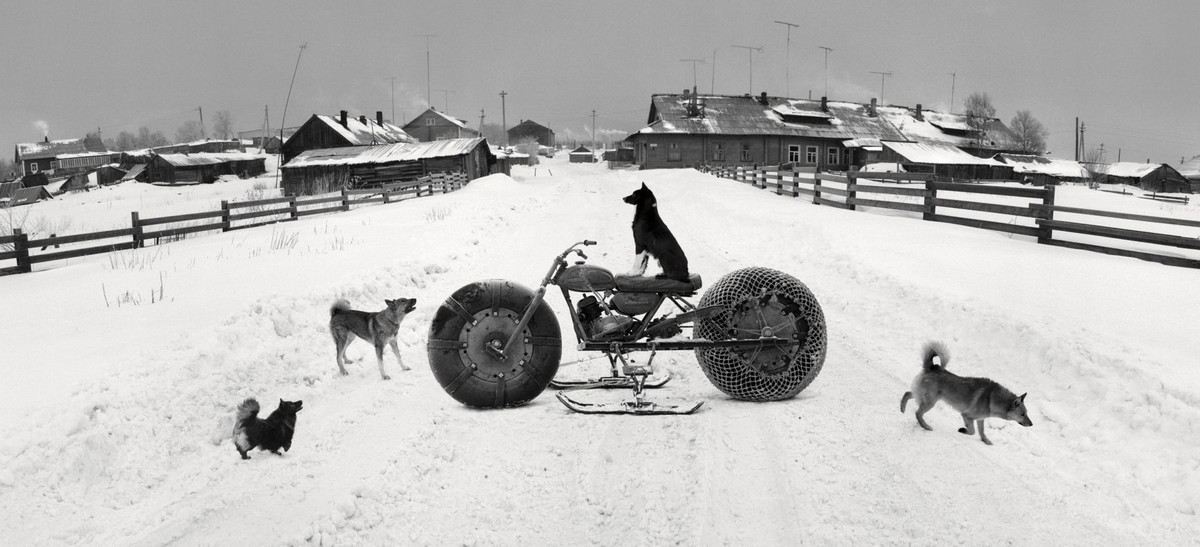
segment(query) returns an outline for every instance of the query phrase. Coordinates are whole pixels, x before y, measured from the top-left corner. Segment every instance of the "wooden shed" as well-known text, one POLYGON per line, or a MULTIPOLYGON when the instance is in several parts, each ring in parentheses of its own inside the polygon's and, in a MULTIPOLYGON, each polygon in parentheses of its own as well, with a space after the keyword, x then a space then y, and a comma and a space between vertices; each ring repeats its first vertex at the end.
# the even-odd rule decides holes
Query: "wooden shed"
POLYGON ((212 183, 221 175, 236 175, 244 178, 256 176, 265 173, 265 157, 244 153, 199 153, 195 154, 160 154, 153 156, 145 168, 145 181, 172 184, 199 183, 212 183))
POLYGON ((941 178, 966 179, 1012 179, 1014 175, 1012 166, 990 158, 984 158, 972 155, 952 145, 930 142, 903 142, 881 141, 884 150, 880 161, 899 163, 906 172, 921 173, 929 173, 941 178))
POLYGON ((470 181, 491 174, 497 159, 484 138, 448 139, 429 142, 368 146, 331 148, 306 151, 282 166, 282 182, 284 195, 307 195, 320 194, 345 188, 372 187, 394 182, 408 182, 433 173, 464 173, 470 181))
POLYGON ((582 145, 568 153, 570 163, 593 163, 596 161, 594 153, 589 149, 582 145))

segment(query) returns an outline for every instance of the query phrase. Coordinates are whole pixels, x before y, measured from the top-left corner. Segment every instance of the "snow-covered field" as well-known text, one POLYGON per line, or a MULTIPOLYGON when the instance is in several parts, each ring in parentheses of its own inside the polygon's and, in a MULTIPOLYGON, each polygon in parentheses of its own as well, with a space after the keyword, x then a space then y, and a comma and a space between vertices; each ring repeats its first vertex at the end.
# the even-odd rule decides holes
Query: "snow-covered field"
MULTIPOLYGON (((71 261, 32 274, 0 277, 4 331, 0 364, 0 545, 324 544, 461 545, 1190 544, 1200 537, 1200 393, 1197 270, 1033 244, 1028 238, 916 220, 911 215, 840 211, 690 171, 606 171, 602 164, 570 164, 563 154, 538 166, 475 181, 459 192, 71 261), (443 393, 428 368, 424 344, 434 310, 452 291, 471 281, 501 277, 534 287, 556 253, 577 240, 596 239, 590 261, 623 272, 631 263, 630 208, 620 200, 644 180, 658 195, 662 213, 707 284, 741 266, 766 266, 791 273, 806 283, 822 304, 829 328, 829 355, 819 378, 794 400, 757 404, 730 400, 708 383, 690 352, 660 353, 656 361, 677 375, 654 399, 705 401, 697 415, 679 417, 589 416, 569 413, 548 391, 521 409, 469 410, 443 393), (1028 398, 1033 428, 989 419, 990 447, 955 432, 962 420, 942 404, 927 416, 935 431, 923 431, 897 404, 919 367, 919 347, 929 338, 946 341, 959 374, 990 377, 1028 398), (341 296, 360 309, 380 310, 384 298, 416 297, 419 307, 400 328, 406 373, 387 355, 392 381, 379 380, 368 344, 351 345, 350 377, 338 376, 327 326, 329 304, 341 296), (272 410, 279 398, 304 401, 292 450, 281 457, 260 451, 241 461, 229 438, 234 407, 250 395, 272 410)), ((131 209, 155 216, 204 210, 253 190, 253 180, 177 189, 133 185, 68 196, 30 215, 71 214, 72 232, 122 225, 131 209)), ((1198 218, 1197 209, 1064 186, 1058 204, 1198 218)), ((599 374, 607 365, 596 361, 562 368, 568 378, 599 374)), ((553 291, 550 301, 570 337, 564 305, 553 291)), ((567 341, 563 362, 586 358, 567 341)))

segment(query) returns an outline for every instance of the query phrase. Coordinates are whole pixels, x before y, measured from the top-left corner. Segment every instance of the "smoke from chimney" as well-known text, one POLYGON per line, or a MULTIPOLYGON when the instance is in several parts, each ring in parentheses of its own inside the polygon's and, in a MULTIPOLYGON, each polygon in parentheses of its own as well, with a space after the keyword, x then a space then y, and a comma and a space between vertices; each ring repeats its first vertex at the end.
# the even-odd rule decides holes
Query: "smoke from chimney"
POLYGON ((49 125, 46 121, 38 120, 32 123, 34 126, 42 131, 44 138, 48 140, 49 129, 50 131, 49 125))

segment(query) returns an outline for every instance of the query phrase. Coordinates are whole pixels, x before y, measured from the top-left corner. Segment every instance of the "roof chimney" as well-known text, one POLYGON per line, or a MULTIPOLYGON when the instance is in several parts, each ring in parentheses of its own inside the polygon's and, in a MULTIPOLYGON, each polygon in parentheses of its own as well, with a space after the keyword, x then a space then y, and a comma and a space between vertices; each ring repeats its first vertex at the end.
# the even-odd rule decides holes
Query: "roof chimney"
POLYGON ((383 117, 383 112, 381 111, 377 111, 376 114, 376 120, 378 125, 382 126, 384 122, 383 117))
POLYGON ((821 110, 827 112, 829 111, 827 100, 827 97, 823 96, 822 95, 821 102, 821 110))
POLYGON ((683 91, 682 96, 685 98, 689 97, 690 90, 686 88, 683 91))
POLYGON ((367 125, 367 117, 364 115, 360 115, 359 118, 360 123, 364 124, 362 125, 367 125))
POLYGON ((759 99, 758 98, 759 103, 765 106, 768 105, 767 94, 765 91, 761 93, 759 99))
POLYGON ((347 111, 345 110, 341 110, 340 113, 340 118, 339 122, 343 127, 347 127, 347 111))
POLYGON ((47 143, 49 142, 48 135, 45 135, 44 138, 44 142, 47 143))
POLYGON ((919 121, 924 121, 922 109, 922 104, 916 104, 914 115, 915 119, 919 121))
POLYGON ((871 98, 868 111, 869 116, 873 117, 877 116, 877 98, 871 98))

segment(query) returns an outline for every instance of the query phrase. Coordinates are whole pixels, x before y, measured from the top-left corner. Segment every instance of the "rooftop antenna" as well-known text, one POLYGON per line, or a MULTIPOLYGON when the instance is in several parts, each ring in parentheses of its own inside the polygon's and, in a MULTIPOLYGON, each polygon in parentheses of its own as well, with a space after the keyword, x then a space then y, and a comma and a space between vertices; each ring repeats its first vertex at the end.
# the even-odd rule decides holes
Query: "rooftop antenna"
POLYGON ((792 98, 792 78, 791 74, 792 62, 792 27, 799 27, 800 25, 795 24, 784 21, 774 21, 782 25, 787 25, 787 55, 784 56, 783 77, 786 82, 783 87, 786 91, 787 98, 792 98))
POLYGON ((953 114, 954 112, 955 82, 956 84, 956 72, 952 72, 948 74, 952 76, 952 89, 950 105, 950 113, 953 114))
POLYGON ((881 81, 880 106, 884 106, 884 98, 883 100, 884 92, 884 82, 886 78, 892 76, 892 72, 881 72, 871 71, 872 74, 877 74, 881 76, 881 81))
POLYGON ((444 103, 445 112, 449 113, 448 99, 448 95, 454 93, 454 90, 439 89, 438 91, 443 93, 444 103))
POLYGON ((398 123, 395 115, 395 103, 394 84, 396 77, 394 76, 389 78, 391 82, 392 120, 393 123, 398 123))
MULTIPOLYGON (((286 113, 290 100, 295 79, 303 52, 307 48, 307 43, 303 43, 299 48, 299 52, 291 81, 283 112, 281 116, 280 133, 280 139, 281 143, 279 156, 283 156, 284 129, 286 126, 286 113)), ((276 171, 277 177, 277 187, 279 186, 280 166, 279 164, 276 171)))
POLYGON ((710 84, 710 94, 715 95, 715 71, 717 50, 715 48, 712 56, 713 61, 711 74, 712 80, 710 84))
POLYGON ((748 52, 750 60, 749 66, 750 70, 750 75, 749 79, 750 87, 749 91, 750 95, 753 95, 753 87, 752 83, 753 71, 753 52, 756 51, 761 52, 763 49, 763 47, 756 47, 740 45, 732 45, 731 47, 746 49, 748 52))
POLYGON ((431 75, 430 64, 430 45, 429 39, 438 35, 426 34, 422 35, 416 35, 419 37, 423 37, 426 39, 427 73, 427 103, 432 107, 433 105, 431 99, 431 80, 430 73, 431 75))
POLYGON ((833 49, 828 47, 822 46, 818 46, 819 48, 825 50, 824 69, 824 96, 828 98, 828 55, 833 49))

